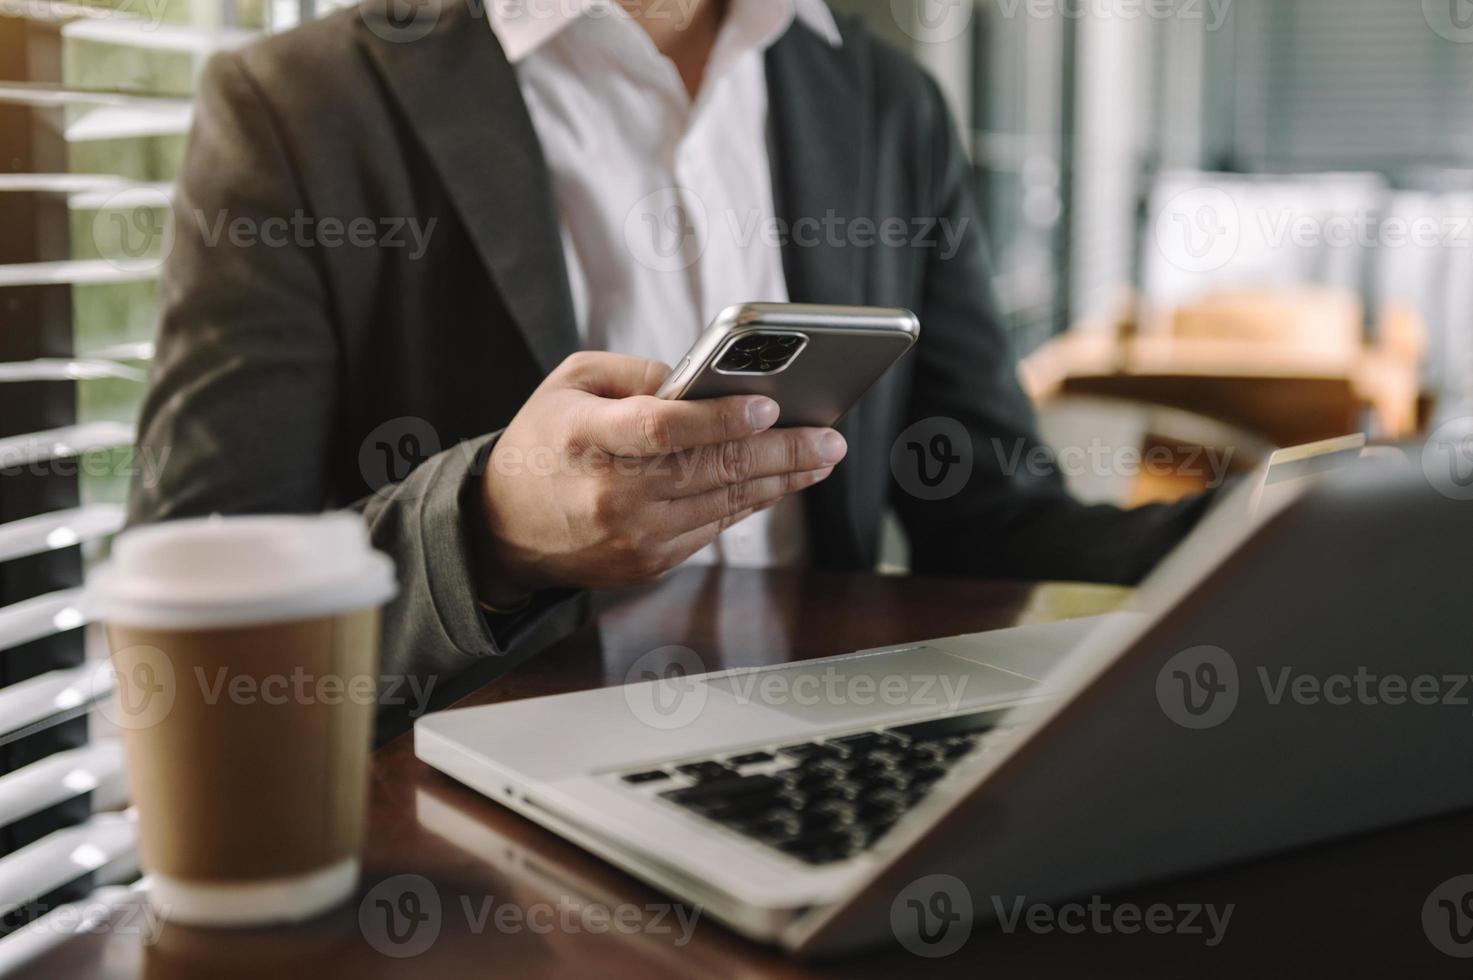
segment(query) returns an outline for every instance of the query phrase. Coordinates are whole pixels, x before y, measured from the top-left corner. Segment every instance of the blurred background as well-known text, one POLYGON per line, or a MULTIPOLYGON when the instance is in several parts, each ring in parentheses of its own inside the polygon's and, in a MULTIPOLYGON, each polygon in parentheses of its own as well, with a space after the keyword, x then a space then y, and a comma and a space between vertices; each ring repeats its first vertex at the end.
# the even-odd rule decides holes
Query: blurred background
MULTIPOLYGON (((915 54, 939 79, 970 152, 995 275, 990 285, 1048 439, 1057 449, 1101 449, 1065 475, 1082 496, 1126 503, 1171 498, 1212 482, 1182 463, 1193 450, 1223 452, 1241 472, 1275 447, 1359 431, 1383 440, 1408 436, 1469 413, 1473 381, 1473 3, 1449 0, 841 0, 880 34, 915 54), (1176 463, 1160 472, 1122 462, 1159 447, 1176 463)), ((109 693, 88 671, 76 591, 84 562, 120 525, 129 475, 164 461, 134 459, 127 448, 151 353, 159 257, 169 247, 166 214, 190 119, 192 82, 209 54, 329 12, 313 0, 0 0, 0 758, 0 935, 68 896, 134 875, 129 834, 108 811, 123 799, 116 745, 88 738, 87 710, 109 693)))

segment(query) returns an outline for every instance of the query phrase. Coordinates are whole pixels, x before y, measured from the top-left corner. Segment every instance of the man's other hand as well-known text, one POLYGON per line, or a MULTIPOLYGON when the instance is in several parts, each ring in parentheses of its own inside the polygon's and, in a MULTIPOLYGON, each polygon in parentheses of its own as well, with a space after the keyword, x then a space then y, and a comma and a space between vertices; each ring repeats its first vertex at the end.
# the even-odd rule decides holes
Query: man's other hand
POLYGON ((624 355, 583 351, 568 358, 543 382, 517 414, 492 450, 481 487, 483 539, 477 543, 481 600, 499 607, 537 590, 554 587, 608 588, 650 580, 679 564, 735 522, 827 477, 848 449, 841 435, 829 428, 772 429, 781 411, 775 402, 762 396, 737 396, 699 401, 671 401, 653 397, 669 370, 662 364, 624 355))

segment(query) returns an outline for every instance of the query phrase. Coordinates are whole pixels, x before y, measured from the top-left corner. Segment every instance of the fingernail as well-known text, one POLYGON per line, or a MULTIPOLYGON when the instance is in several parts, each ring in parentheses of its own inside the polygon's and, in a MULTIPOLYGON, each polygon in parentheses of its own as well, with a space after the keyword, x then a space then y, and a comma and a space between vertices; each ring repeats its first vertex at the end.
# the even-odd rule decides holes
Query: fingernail
POLYGON ((820 443, 820 455, 825 464, 832 465, 837 463, 844 458, 847 450, 847 443, 839 433, 831 431, 823 436, 820 443))
POLYGON ((778 419, 780 410, 778 405, 775 401, 765 398, 757 398, 748 403, 747 410, 747 417, 750 425, 757 430, 763 430, 771 427, 778 419))

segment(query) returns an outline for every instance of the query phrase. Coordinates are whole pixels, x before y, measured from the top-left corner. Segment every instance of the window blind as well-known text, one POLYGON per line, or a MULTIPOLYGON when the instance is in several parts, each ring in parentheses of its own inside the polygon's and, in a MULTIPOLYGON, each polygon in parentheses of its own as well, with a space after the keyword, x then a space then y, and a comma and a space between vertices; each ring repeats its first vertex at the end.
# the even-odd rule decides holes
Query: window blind
POLYGON ((1233 169, 1262 172, 1313 170, 1367 170, 1395 174, 1429 167, 1468 167, 1473 158, 1473 25, 1463 29, 1456 15, 1461 0, 1396 0, 1236 0, 1230 29, 1209 34, 1210 86, 1232 86, 1231 134, 1233 169))

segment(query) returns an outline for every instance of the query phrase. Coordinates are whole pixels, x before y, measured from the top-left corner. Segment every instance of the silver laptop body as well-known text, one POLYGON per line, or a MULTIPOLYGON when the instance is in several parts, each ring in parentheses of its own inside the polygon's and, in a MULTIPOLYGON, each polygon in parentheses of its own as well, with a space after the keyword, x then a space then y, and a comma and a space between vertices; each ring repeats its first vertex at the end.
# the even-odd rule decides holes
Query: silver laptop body
POLYGON ((1250 516, 1255 487, 1237 491, 1142 585, 1135 612, 944 639, 777 667, 655 679, 619 687, 438 713, 416 724, 416 753, 423 761, 745 934, 808 956, 890 941, 928 942, 925 914, 910 915, 900 898, 935 874, 958 882, 971 918, 988 919, 1020 898, 1032 903, 1073 898, 1473 804, 1473 765, 1458 748, 1473 721, 1449 688, 1473 669, 1460 629, 1473 505, 1430 485, 1415 461, 1365 463, 1276 500, 1273 511, 1250 516), (1436 678, 1440 697, 1387 696, 1423 677, 1436 678), (795 798, 800 823, 822 803, 817 836, 781 820, 795 798), (1381 680, 1346 702, 1341 680, 1365 675, 1381 680), (832 769, 818 796, 804 796, 803 778, 832 769), (921 772, 896 795, 891 783, 921 772), (849 835, 830 833, 835 813, 849 835))

